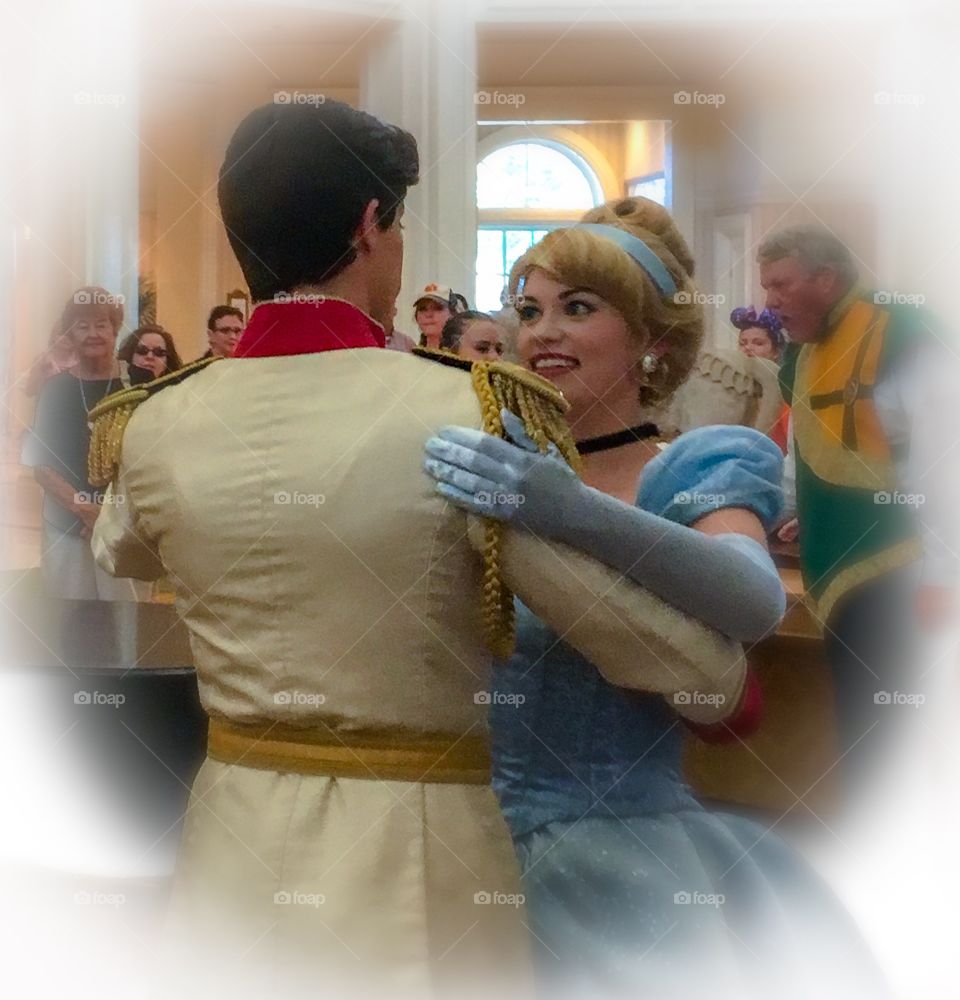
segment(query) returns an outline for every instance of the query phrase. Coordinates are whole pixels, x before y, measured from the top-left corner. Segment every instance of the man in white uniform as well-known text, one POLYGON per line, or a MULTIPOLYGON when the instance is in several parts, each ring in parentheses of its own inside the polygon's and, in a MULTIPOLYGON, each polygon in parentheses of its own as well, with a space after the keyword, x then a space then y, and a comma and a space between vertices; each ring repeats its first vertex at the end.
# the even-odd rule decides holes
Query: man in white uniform
MULTIPOLYGON (((510 997, 529 990, 528 941, 512 845, 490 786, 486 722, 491 657, 484 644, 485 528, 439 496, 421 468, 425 441, 443 424, 486 426, 474 372, 383 348, 402 274, 401 219, 406 188, 417 181, 417 148, 411 135, 331 100, 320 107, 269 105, 251 113, 234 133, 218 188, 224 222, 257 306, 233 357, 206 364, 158 389, 132 413, 134 396, 119 397, 102 415, 130 417, 112 490, 125 501, 108 505, 93 538, 99 564, 118 575, 153 578, 166 569, 190 634, 202 699, 211 721, 209 754, 194 784, 172 905, 173 930, 193 950, 176 989, 336 995, 338 986, 457 997, 494 986, 510 997)), ((658 645, 643 623, 647 596, 619 575, 562 546, 504 533, 498 568, 508 586, 561 633, 587 635, 595 662, 631 656, 644 663, 658 645)), ((546 409, 561 398, 534 375, 524 377, 546 409)), ((670 642, 676 643, 685 620, 671 619, 670 642)))

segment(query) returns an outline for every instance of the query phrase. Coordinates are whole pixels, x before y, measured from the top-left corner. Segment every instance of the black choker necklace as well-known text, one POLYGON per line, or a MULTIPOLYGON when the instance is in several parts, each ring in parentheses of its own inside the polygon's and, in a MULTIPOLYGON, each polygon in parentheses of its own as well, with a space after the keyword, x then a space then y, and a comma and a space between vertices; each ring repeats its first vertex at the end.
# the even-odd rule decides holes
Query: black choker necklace
POLYGON ((656 424, 649 422, 616 432, 575 442, 578 452, 582 455, 589 454, 611 449, 642 440, 659 436, 660 432, 656 424))

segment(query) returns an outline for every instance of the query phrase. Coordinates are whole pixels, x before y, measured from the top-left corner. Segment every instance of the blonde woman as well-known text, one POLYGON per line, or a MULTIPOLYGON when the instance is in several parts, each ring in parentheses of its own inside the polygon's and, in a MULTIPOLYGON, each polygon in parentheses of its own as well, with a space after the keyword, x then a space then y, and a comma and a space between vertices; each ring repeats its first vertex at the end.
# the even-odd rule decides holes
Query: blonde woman
MULTIPOLYGON (((526 902, 545 984, 553 994, 675 997, 708 987, 714 996, 812 996, 827 969, 854 994, 868 980, 871 997, 882 993, 858 934, 826 888, 787 846, 747 818, 710 812, 697 801, 681 777, 682 715, 705 696, 677 668, 671 685, 653 677, 626 655, 619 671, 597 669, 529 608, 519 604, 517 652, 499 667, 491 711, 495 787, 520 860, 526 902)), ((508 441, 465 428, 447 428, 428 443, 426 465, 440 492, 457 505, 588 553, 692 616, 741 641, 754 642, 775 627, 783 612, 783 592, 763 541, 780 508, 781 453, 766 436, 737 426, 698 428, 659 450, 657 428, 641 421, 649 407, 666 399, 689 373, 702 338, 703 321, 692 281, 694 261, 667 211, 647 199, 628 199, 593 210, 578 227, 551 232, 516 262, 510 280, 521 322, 518 349, 523 364, 562 388, 584 465, 581 480, 554 453, 541 454, 516 419, 504 413, 508 441)), ((727 731, 742 732, 757 720, 758 691, 739 662, 717 663, 717 677, 739 677, 728 706, 727 731)))

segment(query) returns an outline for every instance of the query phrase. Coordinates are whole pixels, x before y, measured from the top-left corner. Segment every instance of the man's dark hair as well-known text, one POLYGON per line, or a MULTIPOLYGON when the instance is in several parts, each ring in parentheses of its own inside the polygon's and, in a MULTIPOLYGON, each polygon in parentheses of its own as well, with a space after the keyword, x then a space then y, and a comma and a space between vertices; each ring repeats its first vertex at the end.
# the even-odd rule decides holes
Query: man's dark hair
POLYGON ((458 350, 463 335, 470 324, 480 320, 485 321, 498 322, 494 317, 487 313, 475 310, 466 310, 455 314, 446 321, 442 329, 440 341, 440 347, 452 351, 458 350))
POLYGON ((252 111, 240 124, 229 143, 219 177, 218 198, 224 225, 254 301, 263 301, 302 285, 315 285, 331 279, 356 259, 357 251, 350 243, 369 201, 377 199, 376 223, 383 230, 392 224, 409 187, 418 181, 419 163, 416 142, 411 134, 337 101, 329 100, 319 104, 269 104, 252 111))
POLYGON ((207 330, 214 330, 215 324, 221 319, 228 316, 234 316, 244 323, 244 316, 242 311, 235 307, 224 305, 218 305, 212 309, 209 315, 207 323, 207 330))

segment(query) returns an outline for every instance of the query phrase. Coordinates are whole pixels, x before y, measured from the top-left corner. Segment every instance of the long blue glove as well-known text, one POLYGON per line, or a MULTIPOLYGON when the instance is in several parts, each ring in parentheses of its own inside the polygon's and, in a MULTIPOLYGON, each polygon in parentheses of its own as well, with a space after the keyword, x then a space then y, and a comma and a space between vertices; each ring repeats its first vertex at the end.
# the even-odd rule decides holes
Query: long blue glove
POLYGON ((465 427, 446 427, 427 441, 424 468, 437 482, 437 491, 470 513, 501 520, 545 538, 570 545, 618 571, 682 611, 738 641, 755 642, 775 628, 784 615, 785 597, 778 573, 763 545, 736 532, 711 536, 629 504, 584 484, 553 447, 548 454, 541 454, 517 417, 505 409, 501 415, 510 441, 465 427))

